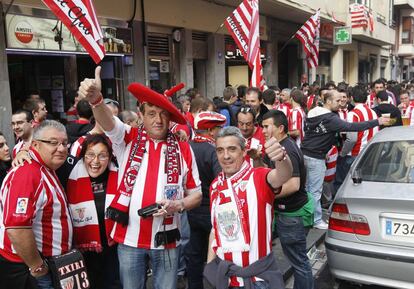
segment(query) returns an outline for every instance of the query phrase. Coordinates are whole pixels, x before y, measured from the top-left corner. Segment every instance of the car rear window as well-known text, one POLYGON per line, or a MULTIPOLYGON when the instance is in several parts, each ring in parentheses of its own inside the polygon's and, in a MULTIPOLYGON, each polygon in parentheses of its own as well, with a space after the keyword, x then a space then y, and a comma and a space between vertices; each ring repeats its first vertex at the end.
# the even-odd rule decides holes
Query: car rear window
POLYGON ((396 141, 392 142, 388 142, 376 143, 370 146, 365 153, 355 169, 358 171, 363 181, 383 182, 406 183, 414 183, 414 141, 396 141))

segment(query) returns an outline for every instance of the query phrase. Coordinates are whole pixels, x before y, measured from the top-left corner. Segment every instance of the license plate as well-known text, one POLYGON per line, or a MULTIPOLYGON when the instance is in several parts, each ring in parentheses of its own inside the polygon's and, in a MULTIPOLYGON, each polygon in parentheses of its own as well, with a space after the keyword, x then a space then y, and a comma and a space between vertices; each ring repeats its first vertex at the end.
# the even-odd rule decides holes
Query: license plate
POLYGON ((393 219, 392 220, 388 219, 387 219, 385 223, 385 231, 386 235, 393 236, 401 236, 414 237, 414 221, 393 219))

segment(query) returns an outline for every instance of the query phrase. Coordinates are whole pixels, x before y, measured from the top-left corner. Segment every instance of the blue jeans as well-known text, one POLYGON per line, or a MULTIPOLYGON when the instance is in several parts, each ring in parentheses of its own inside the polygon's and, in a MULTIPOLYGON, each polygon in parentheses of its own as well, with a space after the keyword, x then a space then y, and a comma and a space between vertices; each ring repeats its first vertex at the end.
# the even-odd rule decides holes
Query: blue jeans
POLYGON ((312 158, 305 155, 304 160, 306 168, 307 177, 306 182, 306 188, 307 192, 311 193, 314 201, 314 209, 315 207, 314 216, 314 224, 322 223, 322 214, 321 201, 320 201, 322 193, 323 187, 323 183, 326 170, 325 159, 320 159, 312 158))
POLYGON ((154 249, 144 249, 127 246, 122 244, 118 244, 118 256, 120 267, 120 276, 123 289, 141 289, 145 288, 146 274, 148 263, 148 259, 150 259, 153 273, 153 289, 175 289, 177 281, 177 273, 179 254, 180 248, 160 250, 154 249))
POLYGON ((37 282, 38 288, 41 289, 54 289, 54 288, 50 273, 47 274, 36 278, 35 278, 37 282))
POLYGON ((188 221, 187 212, 184 212, 181 216, 180 220, 181 222, 180 235, 181 233, 181 242, 179 258, 178 270, 178 274, 181 275, 185 275, 186 271, 186 264, 188 261, 185 254, 186 249, 190 240, 190 227, 188 221))
POLYGON ((281 244, 284 253, 294 269, 294 285, 293 289, 314 289, 314 283, 311 266, 307 256, 306 243, 306 236, 309 230, 310 229, 304 227, 302 217, 294 217, 278 214, 276 218, 276 228, 281 244))
POLYGON ((337 191, 344 181, 350 169, 350 168, 356 157, 351 156, 347 156, 343 157, 339 156, 337 160, 337 167, 336 174, 334 182, 334 187, 335 191, 337 191))
MULTIPOLYGON (((253 285, 254 285, 253 289, 270 289, 270 288, 269 284, 265 281, 256 281, 258 282, 254 282, 253 285)), ((230 289, 241 289, 245 288, 244 286, 242 287, 230 287, 230 289)))

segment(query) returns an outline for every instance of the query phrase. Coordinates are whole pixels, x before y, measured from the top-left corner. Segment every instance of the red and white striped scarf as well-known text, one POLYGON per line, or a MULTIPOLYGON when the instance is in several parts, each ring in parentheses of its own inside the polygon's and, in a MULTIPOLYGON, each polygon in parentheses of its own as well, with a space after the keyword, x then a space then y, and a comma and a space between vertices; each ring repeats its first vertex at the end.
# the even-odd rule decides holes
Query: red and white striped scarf
MULTIPOLYGON (((74 229, 74 242, 76 247, 82 250, 89 251, 101 252, 103 248, 102 241, 100 237, 100 230, 98 220, 98 216, 94 200, 94 195, 92 189, 92 185, 83 160, 80 159, 70 173, 67 185, 67 196, 71 212, 74 229)), ((109 163, 109 173, 107 181, 105 203, 105 211, 115 197, 117 186, 117 169, 113 163, 109 163)), ((113 227, 114 223, 111 219, 105 218, 106 235, 108 240, 108 245, 112 245, 114 243, 110 241, 110 233, 113 227)))
MULTIPOLYGON (((138 133, 138 137, 133 140, 131 144, 131 148, 125 168, 123 177, 117 191, 115 198, 107 209, 106 213, 107 217, 119 223, 124 226, 128 225, 129 215, 129 206, 133 189, 144 155, 146 152, 146 144, 148 140, 147 132, 145 130, 143 126, 140 126, 138 133)), ((175 136, 169 131, 167 135, 167 154, 165 164, 165 171, 167 175, 168 184, 178 184, 180 173, 181 175, 181 170, 179 154, 178 142, 175 136)))

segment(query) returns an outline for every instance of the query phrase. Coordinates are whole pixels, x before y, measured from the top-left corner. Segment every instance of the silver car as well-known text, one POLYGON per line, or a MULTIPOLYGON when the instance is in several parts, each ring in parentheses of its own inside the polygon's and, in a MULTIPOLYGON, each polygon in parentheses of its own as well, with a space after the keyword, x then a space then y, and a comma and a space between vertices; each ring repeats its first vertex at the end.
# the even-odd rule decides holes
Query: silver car
POLYGON ((339 279, 366 284, 374 284, 397 288, 414 288, 414 127, 395 127, 382 130, 376 135, 354 162, 331 207, 328 230, 325 241, 329 267, 333 276, 339 279))

